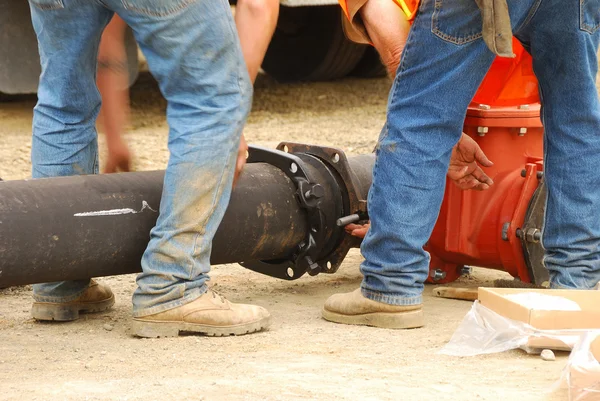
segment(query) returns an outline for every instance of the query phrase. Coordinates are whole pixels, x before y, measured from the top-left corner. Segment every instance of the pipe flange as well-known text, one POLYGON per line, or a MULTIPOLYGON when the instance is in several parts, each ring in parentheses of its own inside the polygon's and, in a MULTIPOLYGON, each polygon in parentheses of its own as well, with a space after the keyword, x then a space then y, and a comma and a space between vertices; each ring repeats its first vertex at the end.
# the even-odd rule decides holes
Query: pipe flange
POLYGON ((538 285, 542 285, 548 282, 549 278, 549 273, 543 263, 544 251, 541 240, 544 223, 544 218, 546 206, 547 188, 544 180, 542 179, 533 195, 529 204, 522 228, 517 230, 517 235, 521 241, 525 260, 528 270, 531 282, 538 285))
POLYGON ((321 200, 324 195, 324 188, 318 183, 312 181, 305 167, 305 162, 296 155, 278 150, 274 150, 256 146, 249 146, 247 163, 267 163, 278 168, 286 174, 296 186, 296 196, 300 206, 307 214, 308 231, 304 241, 300 243, 297 250, 289 260, 265 261, 249 261, 240 263, 247 268, 274 277, 291 280, 299 278, 307 272, 311 275, 316 275, 321 271, 321 267, 317 261, 320 252, 325 245, 324 231, 325 225, 321 205, 321 200))
MULTIPOLYGON (((332 170, 336 173, 340 182, 344 197, 344 212, 340 218, 346 216, 357 215, 360 221, 364 221, 368 220, 366 193, 362 193, 358 180, 351 168, 346 155, 342 150, 337 148, 312 145, 289 142, 282 142, 277 147, 278 150, 288 153, 294 153, 310 155, 319 159, 332 170)), ((341 239, 335 246, 326 256, 322 256, 317 263, 321 266, 321 272, 330 274, 336 272, 350 249, 359 247, 361 240, 343 232, 341 239)), ((343 227, 337 228, 343 231, 343 227)))

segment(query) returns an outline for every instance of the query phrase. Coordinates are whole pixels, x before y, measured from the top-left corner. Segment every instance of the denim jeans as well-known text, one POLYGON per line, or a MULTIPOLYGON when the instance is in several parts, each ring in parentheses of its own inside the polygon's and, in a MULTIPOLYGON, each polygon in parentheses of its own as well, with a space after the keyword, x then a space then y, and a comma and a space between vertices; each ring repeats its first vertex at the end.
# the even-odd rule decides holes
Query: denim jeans
MULTIPOLYGON (((480 13, 474 0, 423 0, 408 39, 390 94, 386 123, 379 141, 369 200, 369 213, 372 225, 362 245, 365 260, 360 267, 365 279, 361 286, 363 294, 372 300, 399 305, 420 304, 429 269, 429 255, 422 249, 434 227, 443 197, 446 175, 452 148, 459 139, 468 105, 495 57, 482 40, 480 13)), ((548 187, 548 199, 542 242, 546 252, 544 262, 550 273, 551 285, 555 287, 588 289, 600 281, 600 108, 595 82, 598 64, 597 57, 600 21, 600 0, 508 0, 514 35, 532 55, 543 105, 542 116, 545 129, 545 177, 548 187)))
MULTIPOLYGON (((252 91, 228 2, 222 0, 30 0, 33 24, 38 37, 42 68, 37 103, 34 110, 32 156, 33 178, 98 173, 97 135, 95 125, 101 101, 95 80, 99 42, 104 28, 116 12, 130 27, 167 102, 170 157, 166 171, 158 221, 150 234, 150 241, 142 259, 143 273, 137 277, 138 287, 133 296, 134 316, 143 316, 174 308, 194 300, 205 292, 212 240, 229 201, 238 146, 242 128, 250 108, 252 91)), ((87 288, 89 280, 34 285, 34 298, 39 301, 67 301, 75 299, 87 288)))

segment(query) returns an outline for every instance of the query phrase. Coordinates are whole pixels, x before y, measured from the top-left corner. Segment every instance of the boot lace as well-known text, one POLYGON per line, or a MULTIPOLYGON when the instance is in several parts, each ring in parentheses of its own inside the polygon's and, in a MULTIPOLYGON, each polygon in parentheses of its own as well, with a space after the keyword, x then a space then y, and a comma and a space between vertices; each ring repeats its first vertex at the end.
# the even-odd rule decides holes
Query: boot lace
POLYGON ((221 295, 217 293, 217 292, 213 290, 208 290, 212 293, 213 299, 217 299, 221 301, 221 303, 225 303, 225 298, 221 295))

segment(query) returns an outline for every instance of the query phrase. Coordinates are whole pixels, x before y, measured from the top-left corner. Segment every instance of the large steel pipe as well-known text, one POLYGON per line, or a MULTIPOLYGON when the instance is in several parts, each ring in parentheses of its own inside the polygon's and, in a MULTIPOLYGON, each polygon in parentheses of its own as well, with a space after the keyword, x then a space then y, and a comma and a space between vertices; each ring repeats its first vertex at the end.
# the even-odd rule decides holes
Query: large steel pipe
MULTIPOLYGON (((65 177, 46 179, 0 182, 0 287, 16 285, 131 273, 140 271, 140 259, 149 239, 149 233, 157 219, 164 173, 159 171, 106 175, 65 177)), ((311 229, 307 213, 298 200, 298 186, 282 168, 265 163, 252 163, 247 165, 232 195, 229 207, 214 240, 211 259, 213 264, 253 261, 287 260, 293 257, 311 229)), ((349 191, 342 177, 321 158, 301 153, 303 169, 324 190, 319 205, 324 221, 322 242, 319 257, 329 253, 344 240, 343 230, 335 225, 336 219, 355 212, 349 205, 349 191)), ((370 173, 373 163, 373 156, 350 158, 349 165, 362 192, 366 195, 371 182, 370 173)))

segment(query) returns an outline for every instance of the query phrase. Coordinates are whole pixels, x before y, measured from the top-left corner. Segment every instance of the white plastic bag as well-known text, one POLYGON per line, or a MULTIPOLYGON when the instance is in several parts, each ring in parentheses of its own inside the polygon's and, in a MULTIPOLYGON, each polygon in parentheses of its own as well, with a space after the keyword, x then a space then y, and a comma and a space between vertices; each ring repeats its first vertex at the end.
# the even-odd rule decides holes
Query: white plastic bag
POLYGON ((531 338, 540 337, 559 340, 564 343, 567 347, 572 348, 587 330, 538 330, 525 323, 506 318, 480 304, 479 301, 475 301, 471 309, 467 314, 453 335, 449 343, 440 350, 441 354, 456 356, 472 356, 502 352, 513 349, 521 348, 530 353, 542 351, 538 349, 531 349, 526 345, 531 338))
POLYGON ((591 352, 590 347, 593 341, 600 337, 600 331, 585 333, 574 347, 572 351, 562 377, 560 384, 567 384, 569 389, 569 401, 595 401, 600 400, 600 363, 591 352))

